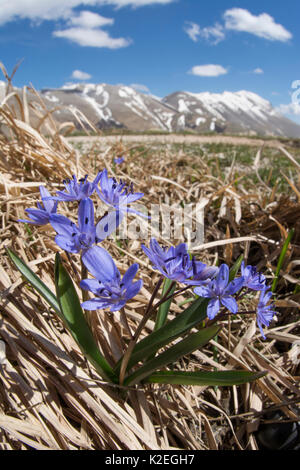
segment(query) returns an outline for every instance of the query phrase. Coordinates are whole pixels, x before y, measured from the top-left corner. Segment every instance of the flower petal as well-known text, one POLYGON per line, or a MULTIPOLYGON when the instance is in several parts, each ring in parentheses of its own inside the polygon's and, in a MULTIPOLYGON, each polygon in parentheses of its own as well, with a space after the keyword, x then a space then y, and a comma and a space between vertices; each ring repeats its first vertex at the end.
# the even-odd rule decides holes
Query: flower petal
POLYGON ((66 217, 62 215, 58 214, 52 214, 49 219, 50 222, 55 231, 61 235, 68 237, 71 237, 73 233, 79 234, 79 231, 75 224, 66 217))
POLYGON ((101 285, 97 279, 83 279, 80 283, 80 287, 85 290, 89 290, 90 291, 96 295, 101 287, 101 285))
POLYGON ((81 248, 80 245, 70 238, 68 238, 63 235, 58 234, 55 238, 55 241, 58 246, 64 250, 73 253, 79 253, 81 248))
POLYGON ((57 206, 57 202, 52 200, 51 195, 47 189, 47 188, 41 185, 39 188, 42 200, 46 211, 50 213, 54 213, 56 210, 57 206))
POLYGON ((98 298, 94 298, 92 299, 81 303, 82 308, 86 310, 94 310, 106 308, 107 304, 107 302, 102 300, 98 298))
POLYGON ((237 313, 238 309, 238 305, 236 301, 233 297, 229 296, 222 296, 221 299, 221 303, 231 312, 235 314, 237 313))
POLYGON ((127 289, 126 294, 126 300, 132 299, 132 298, 136 296, 142 287, 143 283, 143 281, 141 280, 139 280, 135 282, 127 289))
POLYGON ((133 263, 128 269, 124 275, 122 279, 122 283, 123 283, 125 287, 126 285, 131 283, 137 272, 139 268, 139 267, 138 263, 133 263))
POLYGON ((239 291, 244 285, 244 277, 242 276, 239 278, 237 278, 230 282, 226 289, 225 288, 225 293, 229 295, 232 295, 239 291))
POLYGON ((27 214, 32 220, 33 221, 26 221, 25 219, 19 220, 28 223, 32 223, 38 225, 47 225, 45 224, 49 223, 49 214, 45 211, 40 209, 36 209, 32 208, 34 209, 26 209, 25 211, 27 214))
POLYGON ((222 264, 220 267, 218 274, 216 278, 216 285, 219 293, 222 293, 225 288, 227 287, 229 278, 229 269, 227 265, 226 264, 222 264))
POLYGON ((104 283, 112 280, 118 278, 119 272, 111 256, 104 248, 97 246, 93 246, 86 251, 82 256, 82 260, 84 264, 90 273, 97 279, 104 283))
POLYGON ((217 314, 220 308, 220 302, 218 298, 214 298, 210 300, 207 307, 207 315, 210 320, 212 320, 217 314))
POLYGON ((212 296, 212 292, 211 291, 208 287, 204 286, 198 286, 194 289, 194 293, 199 296, 201 297, 210 298, 212 296))
POLYGON ((86 233, 90 233, 95 230, 94 229, 94 206, 92 200, 89 198, 85 198, 80 201, 78 211, 78 227, 81 233, 82 232, 86 233))

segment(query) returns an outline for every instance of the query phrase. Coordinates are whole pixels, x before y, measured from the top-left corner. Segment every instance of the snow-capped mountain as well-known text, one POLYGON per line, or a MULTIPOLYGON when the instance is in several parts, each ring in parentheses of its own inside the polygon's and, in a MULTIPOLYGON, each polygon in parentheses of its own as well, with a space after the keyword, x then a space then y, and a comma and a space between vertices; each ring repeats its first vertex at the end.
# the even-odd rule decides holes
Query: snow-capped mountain
MULTIPOLYGON (((53 111, 52 115, 59 122, 73 121, 78 126, 78 121, 75 116, 85 117, 97 128, 121 128, 141 132, 152 130, 171 132, 186 130, 198 133, 213 131, 223 133, 257 135, 268 135, 292 137, 300 137, 300 126, 286 118, 272 107, 271 103, 258 95, 249 91, 225 92, 219 94, 204 92, 196 94, 182 91, 173 93, 163 98, 159 98, 149 94, 145 94, 131 87, 122 85, 96 84, 76 84, 72 83, 56 89, 42 89, 40 93, 48 109, 53 111)), ((0 99, 3 86, 0 86, 0 99)))
POLYGON ((47 105, 61 105, 61 110, 53 115, 60 121, 74 119, 73 112, 79 109, 96 127, 103 128, 115 127, 126 128, 131 130, 142 131, 157 129, 168 131, 173 131, 176 120, 177 111, 154 96, 141 93, 130 87, 119 85, 97 84, 72 84, 63 86, 61 89, 42 90, 41 93, 47 105))
POLYGON ((300 137, 300 126, 286 118, 272 107, 271 103, 254 93, 248 91, 226 92, 219 94, 205 92, 197 94, 186 92, 178 92, 167 96, 162 101, 174 107, 180 115, 180 125, 184 128, 193 128, 199 131, 215 131, 220 132, 253 134, 286 136, 293 137, 300 137))

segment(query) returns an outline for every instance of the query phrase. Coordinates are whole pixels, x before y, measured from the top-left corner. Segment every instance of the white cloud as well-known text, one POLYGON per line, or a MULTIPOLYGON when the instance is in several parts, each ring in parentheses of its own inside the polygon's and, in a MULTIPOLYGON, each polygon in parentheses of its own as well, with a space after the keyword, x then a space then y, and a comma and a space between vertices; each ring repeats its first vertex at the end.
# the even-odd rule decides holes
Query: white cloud
POLYGON ((141 84, 137 84, 133 83, 128 86, 136 90, 137 91, 139 91, 143 93, 150 93, 150 92, 149 88, 145 85, 141 84))
POLYGON ((0 17, 0 25, 18 19, 28 19, 39 22, 46 20, 68 19, 69 17, 74 15, 73 9, 80 6, 96 6, 111 5, 119 8, 127 6, 135 7, 140 7, 155 4, 168 4, 173 2, 176 0, 25 0, 1 0, 0 17))
POLYGON ((228 70, 223 67, 224 66, 213 64, 208 64, 206 65, 199 65, 192 67, 192 68, 188 73, 192 74, 193 75, 205 77, 215 77, 229 73, 228 72, 228 70))
POLYGON ((91 78, 91 75, 85 72, 78 70, 74 70, 72 73, 71 78, 79 80, 87 80, 91 78))
POLYGON ((90 28, 92 29, 77 27, 62 30, 54 31, 53 36, 67 39, 81 46, 86 47, 96 47, 101 48, 103 47, 111 49, 116 49, 129 46, 131 43, 131 39, 119 38, 114 38, 110 37, 108 33, 100 29, 98 29, 90 28))
POLYGON ((131 40, 123 38, 112 38, 107 32, 102 30, 102 26, 113 25, 115 21, 111 18, 106 18, 94 13, 87 11, 81 11, 80 14, 71 16, 68 20, 68 25, 71 27, 61 30, 53 31, 53 36, 67 39, 83 47, 104 47, 114 49, 125 47, 131 44, 131 40))
POLYGON ((174 2, 177 0, 98 0, 98 3, 101 4, 110 5, 114 5, 120 8, 126 6, 130 6, 137 7, 146 6, 154 4, 169 4, 174 2))
POLYGON ((193 41, 197 42, 199 38, 203 38, 212 44, 215 45, 224 40, 225 39, 225 35, 223 26, 218 23, 217 22, 214 26, 202 28, 197 24, 192 22, 186 22, 186 27, 185 25, 184 30, 193 41))
POLYGON ((109 5, 119 8, 127 6, 135 8, 154 4, 161 5, 172 3, 177 0, 25 0, 0 0, 0 26, 8 22, 20 19, 28 19, 35 23, 40 23, 47 20, 62 20, 67 25, 53 32, 53 37, 63 38, 67 39, 81 46, 98 47, 103 47, 114 49, 126 47, 132 43, 131 39, 121 38, 114 38, 101 28, 106 26, 110 26, 114 24, 114 20, 89 11, 82 11, 79 13, 74 9, 82 6, 86 7, 90 6, 95 7, 100 6, 109 5))
POLYGON ((263 69, 262 69, 258 67, 257 69, 256 67, 253 71, 254 74, 264 74, 264 73, 263 69))
POLYGON ((195 42, 199 41, 198 40, 198 36, 200 36, 200 28, 198 24, 191 22, 186 22, 186 24, 184 27, 184 31, 187 33, 191 40, 192 40, 195 42))
POLYGON ((281 25, 275 22, 273 17, 266 13, 263 13, 257 16, 253 15, 247 10, 240 8, 232 8, 224 12, 225 26, 226 29, 242 32, 247 32, 266 39, 268 40, 285 42, 292 38, 292 34, 281 25))
POLYGON ((223 26, 218 23, 217 22, 214 26, 208 27, 203 28, 200 32, 200 33, 202 37, 210 42, 215 45, 224 40, 225 39, 225 35, 223 26))
POLYGON ((69 20, 69 24, 76 26, 90 29, 93 28, 102 27, 106 25, 112 25, 115 21, 111 18, 106 18, 98 14, 88 11, 82 11, 76 16, 71 16, 69 20))

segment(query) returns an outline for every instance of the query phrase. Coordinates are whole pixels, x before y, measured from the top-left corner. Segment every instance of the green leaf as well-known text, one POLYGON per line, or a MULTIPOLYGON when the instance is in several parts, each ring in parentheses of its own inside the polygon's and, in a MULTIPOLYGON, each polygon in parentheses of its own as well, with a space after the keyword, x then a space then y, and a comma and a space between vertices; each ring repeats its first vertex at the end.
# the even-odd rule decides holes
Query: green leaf
POLYGON ((198 372, 172 371, 161 371, 153 374, 146 378, 143 382, 155 383, 179 385, 195 385, 218 386, 228 386, 244 384, 258 379, 266 375, 267 372, 231 371, 198 372))
MULTIPOLYGON (((172 298, 160 305, 157 316, 155 325, 154 330, 158 330, 159 329, 166 323, 167 317, 170 307, 172 300, 172 298)), ((173 280, 166 278, 165 279, 163 285, 162 293, 162 297, 167 293, 173 282, 173 280)), ((176 284, 174 284, 173 288, 170 290, 169 295, 173 294, 175 290, 176 286, 176 284)))
MULTIPOLYGON (((179 314, 176 318, 168 322, 158 330, 153 332, 136 344, 127 366, 128 370, 140 361, 147 358, 153 354, 155 354, 157 350, 166 345, 204 320, 207 315, 206 311, 207 309, 208 299, 199 298, 183 312, 179 314)), ((115 367, 116 374, 119 374, 121 364, 123 357, 122 357, 115 367)))
POLYGON ((276 270, 275 277, 272 284, 271 291, 275 292, 277 285, 279 277, 280 271, 282 267, 287 250, 291 240, 294 234, 295 230, 291 229, 283 245, 280 255, 276 270))
POLYGON ((236 276, 239 270, 243 260, 243 255, 240 255, 239 257, 231 268, 229 274, 229 282, 231 282, 236 276))
POLYGON ((58 315, 62 318, 60 307, 56 297, 51 291, 38 277, 14 252, 7 247, 6 249, 9 256, 12 261, 16 267, 20 272, 32 286, 46 301, 55 311, 58 315))
POLYGON ((84 316, 76 290, 68 273, 61 262, 59 254, 57 253, 55 263, 55 280, 57 297, 62 315, 65 323, 85 356, 95 367, 101 376, 106 380, 112 381, 116 382, 116 378, 111 367, 107 362, 100 352, 87 322, 84 316))
POLYGON ((202 329, 196 333, 190 335, 154 358, 147 362, 132 374, 126 378, 123 385, 131 385, 135 384, 154 372, 154 371, 171 363, 173 364, 180 358, 198 349, 204 345, 220 331, 221 327, 217 325, 202 329))

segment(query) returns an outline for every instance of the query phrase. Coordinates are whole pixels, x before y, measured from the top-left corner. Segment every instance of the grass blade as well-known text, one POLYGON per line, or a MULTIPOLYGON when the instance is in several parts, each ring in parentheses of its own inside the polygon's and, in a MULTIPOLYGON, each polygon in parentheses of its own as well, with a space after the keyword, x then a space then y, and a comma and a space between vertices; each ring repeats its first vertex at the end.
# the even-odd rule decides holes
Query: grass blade
POLYGON ((232 371, 220 371, 204 372, 200 371, 195 372, 175 371, 163 371, 161 372, 157 372, 146 378, 144 382, 155 383, 179 385, 195 385, 218 386, 228 386, 244 384, 258 379, 266 375, 266 372, 232 371))
MULTIPOLYGON (((153 354, 155 354, 158 349, 170 343, 170 342, 200 323, 205 319, 207 315, 206 313, 208 301, 208 299, 198 298, 193 304, 175 318, 167 323, 162 327, 141 340, 135 347, 129 360, 127 368, 129 369, 140 361, 149 357, 153 354)), ((122 361, 122 357, 116 365, 115 370, 117 375, 119 372, 122 361)))
POLYGON ((12 261, 21 274, 22 274, 31 285, 46 301, 55 311, 58 315, 62 318, 60 307, 56 297, 51 291, 38 277, 25 263, 22 259, 17 256, 12 250, 7 247, 6 249, 9 256, 12 261))
POLYGON ((231 268, 229 274, 229 282, 231 282, 236 276, 239 270, 243 260, 243 255, 240 255, 239 257, 231 268))
MULTIPOLYGON (((159 329, 166 323, 167 317, 170 307, 172 301, 172 297, 168 300, 160 305, 157 316, 155 325, 154 330, 158 330, 159 329)), ((170 288, 172 283, 173 283, 173 280, 166 278, 165 279, 163 285, 162 293, 162 297, 167 293, 170 288)), ((175 292, 176 284, 174 284, 173 288, 170 290, 169 295, 171 295, 175 292)))
POLYGON ((55 272, 55 280, 57 297, 64 320, 74 338, 85 356, 95 367, 103 379, 116 382, 116 378, 111 367, 107 362, 100 352, 82 310, 78 296, 72 281, 68 273, 62 263, 59 254, 56 255, 55 272))
POLYGON ((275 277, 272 284, 271 291, 275 292, 277 285, 279 277, 280 271, 282 267, 285 257, 288 248, 295 231, 294 229, 291 229, 283 245, 278 262, 276 270, 275 277))
POLYGON ((141 367, 127 378, 124 383, 126 385, 132 385, 138 383, 158 369, 164 367, 170 363, 174 364, 178 359, 198 349, 204 345, 219 332, 222 326, 215 325, 205 328, 185 338, 156 357, 147 362, 141 367))

